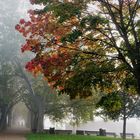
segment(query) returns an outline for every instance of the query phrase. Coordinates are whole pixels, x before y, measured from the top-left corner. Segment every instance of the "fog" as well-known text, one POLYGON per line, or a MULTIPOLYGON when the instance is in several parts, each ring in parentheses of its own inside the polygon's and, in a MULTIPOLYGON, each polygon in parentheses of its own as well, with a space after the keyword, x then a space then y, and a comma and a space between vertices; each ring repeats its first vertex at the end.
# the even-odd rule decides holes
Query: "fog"
POLYGON ((28 8, 31 6, 27 0, 20 1, 18 0, 0 0, 0 6, 1 4, 0 13, 0 50, 2 51, 3 55, 7 55, 7 57, 12 57, 20 53, 20 45, 22 44, 23 40, 23 39, 18 33, 15 29, 15 25, 19 22, 20 18, 25 18, 27 14, 26 13, 28 8))
MULTIPOLYGON (((37 7, 33 7, 29 2, 29 0, 0 0, 0 6, 1 4, 0 13, 0 57, 2 58, 6 57, 5 58, 9 60, 15 58, 13 57, 21 55, 20 51, 21 45, 24 41, 20 34, 15 31, 15 26, 21 18, 23 18, 28 19, 27 10, 31 8, 35 8, 37 7)), ((87 124, 83 124, 76 129, 96 130, 98 130, 99 128, 103 128, 109 130, 107 131, 111 131, 119 133, 122 131, 122 122, 114 122, 116 123, 110 122, 104 122, 98 119, 96 119, 95 122, 88 122, 87 124)), ((16 116, 16 119, 12 121, 13 126, 18 127, 24 127, 27 122, 27 114, 23 114, 25 113, 25 111, 21 112, 20 110, 20 106, 21 108, 24 107, 20 104, 18 104, 19 106, 17 107, 16 105, 12 112, 13 116, 16 116)), ((132 132, 139 136, 140 130, 140 126, 139 128, 140 122, 140 121, 136 119, 129 119, 128 122, 127 128, 127 132, 132 132)), ((72 127, 67 124, 57 124, 53 122, 49 122, 51 121, 46 117, 44 121, 44 128, 55 127, 66 129, 72 129, 72 127)), ((0 96, 2 96, 1 94, 0 92, 0 96)), ((24 109, 27 111, 25 107, 24 109)))

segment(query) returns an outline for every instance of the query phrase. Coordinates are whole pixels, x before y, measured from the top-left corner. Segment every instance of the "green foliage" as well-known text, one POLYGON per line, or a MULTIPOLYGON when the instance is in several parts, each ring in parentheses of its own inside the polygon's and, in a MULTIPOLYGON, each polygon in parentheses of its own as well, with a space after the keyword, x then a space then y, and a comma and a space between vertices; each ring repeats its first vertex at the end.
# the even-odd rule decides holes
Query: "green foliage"
MULTIPOLYGON (((70 100, 70 98, 68 95, 64 94, 60 94, 60 95, 53 89, 49 87, 46 81, 42 81, 41 77, 37 77, 39 78, 33 78, 32 81, 32 85, 36 96, 41 99, 41 102, 43 102, 45 106, 44 113, 46 115, 52 120, 59 122, 66 118, 66 119, 68 118, 70 119, 70 123, 77 125, 78 125, 83 122, 86 122, 92 119, 93 119, 95 108, 95 101, 96 99, 96 102, 98 97, 91 98, 86 100, 86 99, 81 100, 81 99, 70 100)), ((29 99, 29 102, 31 102, 31 100, 28 96, 27 99, 29 99)))
MULTIPOLYGON (((81 98, 85 98, 92 95, 91 89, 94 87, 95 89, 99 84, 102 88, 103 89, 104 87, 108 87, 108 88, 112 86, 112 82, 109 78, 107 81, 105 74, 110 73, 115 70, 113 66, 113 64, 109 63, 102 63, 102 66, 101 64, 99 68, 98 65, 96 62, 89 62, 86 64, 83 65, 85 66, 80 67, 80 65, 77 65, 74 70, 76 70, 75 71, 74 75, 67 79, 65 83, 65 87, 64 90, 60 91, 63 93, 68 93, 66 94, 70 95, 71 99, 73 99, 77 96, 79 96, 81 98)), ((76 60, 74 60, 75 62, 73 63, 76 63, 76 60)), ((84 63, 84 61, 81 62, 84 63)), ((80 61, 82 60, 77 60, 80 61)))
POLYGON ((101 113, 105 114, 105 116, 109 116, 109 118, 114 119, 118 119, 119 115, 120 117, 120 112, 122 108, 122 102, 121 98, 117 92, 113 92, 115 93, 111 93, 107 95, 102 97, 100 101, 98 102, 97 107, 97 108, 101 108, 102 109, 101 113))
POLYGON ((29 0, 32 2, 30 3, 37 4, 42 4, 40 3, 47 4, 48 2, 52 2, 49 0, 29 0))
POLYGON ((74 99, 70 101, 69 102, 70 113, 71 115, 69 116, 70 124, 73 126, 77 126, 83 123, 85 123, 90 120, 93 120, 94 119, 95 107, 95 102, 94 100, 96 99, 91 98, 89 99, 74 99))
POLYGON ((51 7, 49 8, 52 10, 53 10, 55 16, 59 18, 59 22, 61 23, 71 18, 72 17, 77 15, 80 14, 80 8, 75 6, 73 3, 60 3, 56 5, 54 5, 51 7))
POLYGON ((83 28, 88 28, 90 30, 95 28, 99 25, 103 25, 108 23, 109 21, 105 18, 98 15, 92 16, 93 15, 89 15, 86 17, 82 18, 81 23, 80 21, 80 26, 83 28))
POLYGON ((96 114, 98 114, 103 115, 111 119, 116 120, 120 118, 123 119, 123 117, 127 118, 138 117, 139 115, 139 111, 140 105, 139 107, 140 102, 139 97, 135 95, 130 95, 130 94, 118 91, 119 92, 114 92, 107 95, 103 96, 99 102, 98 101, 97 108, 98 108, 102 109, 96 114))
POLYGON ((61 40, 62 42, 63 43, 70 42, 71 43, 75 42, 78 37, 82 35, 82 32, 79 30, 73 30, 72 33, 68 34, 64 37, 63 36, 61 40))

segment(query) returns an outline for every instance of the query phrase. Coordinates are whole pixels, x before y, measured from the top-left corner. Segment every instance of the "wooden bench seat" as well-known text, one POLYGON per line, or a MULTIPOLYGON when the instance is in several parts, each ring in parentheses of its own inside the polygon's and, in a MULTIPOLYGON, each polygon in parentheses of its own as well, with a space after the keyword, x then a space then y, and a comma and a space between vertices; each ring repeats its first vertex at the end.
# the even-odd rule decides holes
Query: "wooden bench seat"
POLYGON ((85 134, 88 135, 99 135, 99 131, 85 131, 85 134))
POLYGON ((55 134, 72 134, 72 130, 55 130, 55 134))
MULTIPOLYGON (((72 134, 72 130, 54 130, 54 133, 57 134, 72 134)), ((49 134, 50 134, 50 130, 48 129, 44 129, 44 133, 49 134)))
POLYGON ((110 136, 117 137, 117 134, 114 132, 106 132, 106 136, 110 136))
MULTIPOLYGON (((131 137, 133 140, 135 137, 134 133, 126 133, 126 138, 129 137, 131 137)), ((123 133, 120 133, 120 136, 123 137, 123 133)))
POLYGON ((85 131, 83 130, 76 130, 76 135, 85 135, 85 131))

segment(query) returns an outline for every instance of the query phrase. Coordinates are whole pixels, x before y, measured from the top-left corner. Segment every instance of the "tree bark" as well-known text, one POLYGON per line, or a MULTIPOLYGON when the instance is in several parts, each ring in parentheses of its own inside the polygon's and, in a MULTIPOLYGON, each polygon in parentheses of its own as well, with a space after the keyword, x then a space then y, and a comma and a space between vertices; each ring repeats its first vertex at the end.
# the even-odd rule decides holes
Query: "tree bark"
POLYGON ((31 121, 31 129, 33 133, 39 133, 43 132, 43 127, 44 129, 43 124, 44 112, 43 115, 40 111, 36 113, 34 113, 32 114, 31 121))
POLYGON ((26 126, 27 128, 31 128, 31 122, 30 124, 31 120, 31 112, 32 111, 28 110, 27 117, 26 126))
POLYGON ((44 127, 43 123, 44 119, 44 107, 42 102, 41 101, 38 107, 38 118, 37 127, 37 131, 38 133, 43 132, 44 127))
POLYGON ((122 138, 125 139, 126 139, 126 119, 127 121, 126 112, 126 106, 127 102, 126 99, 126 95, 124 91, 123 96, 123 131, 122 138))
POLYGON ((123 121, 123 133, 122 138, 125 139, 126 139, 126 120, 127 120, 124 114, 123 121))
POLYGON ((31 112, 31 131, 34 133, 38 132, 37 131, 37 121, 38 121, 36 112, 31 112))
POLYGON ((5 106, 3 106, 1 112, 0 125, 0 131, 2 131, 6 129, 7 127, 7 107, 5 106))
POLYGON ((8 120, 7 124, 8 122, 7 126, 10 128, 11 127, 12 117, 12 110, 10 108, 8 115, 8 120))

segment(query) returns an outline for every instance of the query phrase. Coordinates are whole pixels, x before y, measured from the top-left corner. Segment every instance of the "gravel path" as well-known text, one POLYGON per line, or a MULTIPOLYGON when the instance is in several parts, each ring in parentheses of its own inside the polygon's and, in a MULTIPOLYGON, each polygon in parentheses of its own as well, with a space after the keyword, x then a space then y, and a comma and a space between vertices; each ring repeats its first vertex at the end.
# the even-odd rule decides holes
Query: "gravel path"
POLYGON ((9 130, 0 134, 0 140, 26 140, 25 135, 29 132, 25 130, 9 130))
POLYGON ((23 136, 19 135, 11 135, 5 134, 7 135, 0 135, 0 140, 25 140, 27 139, 23 136))

